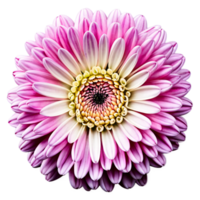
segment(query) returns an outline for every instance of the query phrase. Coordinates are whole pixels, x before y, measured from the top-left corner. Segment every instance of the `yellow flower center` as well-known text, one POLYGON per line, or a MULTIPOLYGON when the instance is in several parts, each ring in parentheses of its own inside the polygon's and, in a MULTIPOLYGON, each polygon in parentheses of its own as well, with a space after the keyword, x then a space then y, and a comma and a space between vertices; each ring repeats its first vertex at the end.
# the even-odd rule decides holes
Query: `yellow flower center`
POLYGON ((112 129, 112 125, 116 123, 122 123, 123 119, 127 114, 127 108, 128 98, 130 97, 131 93, 125 89, 126 84, 126 80, 120 77, 118 73, 113 73, 112 69, 102 69, 98 66, 94 67, 90 71, 86 71, 82 74, 80 74, 76 77, 76 81, 72 83, 71 91, 67 94, 71 102, 69 105, 70 111, 69 113, 71 116, 76 115, 77 121, 90 128, 96 127, 96 131, 102 132, 105 128, 108 130, 112 129))

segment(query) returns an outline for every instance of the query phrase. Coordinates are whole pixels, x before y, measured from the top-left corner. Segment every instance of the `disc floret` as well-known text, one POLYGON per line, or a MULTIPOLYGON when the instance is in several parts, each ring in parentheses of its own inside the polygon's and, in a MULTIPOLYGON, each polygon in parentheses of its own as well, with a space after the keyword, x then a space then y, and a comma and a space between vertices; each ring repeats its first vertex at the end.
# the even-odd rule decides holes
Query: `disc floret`
POLYGON ((126 80, 123 78, 117 73, 113 73, 113 70, 108 68, 107 70, 102 68, 98 66, 94 66, 90 71, 86 71, 78 75, 72 85, 70 92, 68 93, 68 97, 71 102, 69 105, 70 110, 69 113, 71 116, 76 115, 76 120, 89 128, 93 128, 96 127, 97 132, 102 132, 105 128, 110 131, 115 123, 122 123, 123 119, 127 114, 127 107, 128 99, 131 95, 130 91, 126 90, 126 80))

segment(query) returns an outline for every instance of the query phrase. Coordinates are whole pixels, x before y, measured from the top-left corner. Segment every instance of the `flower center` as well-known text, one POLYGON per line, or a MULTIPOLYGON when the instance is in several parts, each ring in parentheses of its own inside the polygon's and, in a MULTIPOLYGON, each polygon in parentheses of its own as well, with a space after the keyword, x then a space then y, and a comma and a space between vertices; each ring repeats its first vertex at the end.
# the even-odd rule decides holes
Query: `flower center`
POLYGON ((101 132, 105 128, 109 130, 111 129, 113 124, 122 122, 124 117, 127 115, 127 110, 126 106, 128 102, 128 96, 130 96, 130 92, 125 90, 126 80, 122 78, 120 80, 119 74, 113 73, 111 69, 104 70, 99 67, 93 67, 90 72, 86 71, 82 74, 78 75, 73 83, 73 87, 71 88, 71 92, 69 92, 68 97, 71 101, 69 106, 71 110, 70 110, 69 114, 72 116, 76 115, 77 121, 91 128, 96 127, 97 131, 101 132))

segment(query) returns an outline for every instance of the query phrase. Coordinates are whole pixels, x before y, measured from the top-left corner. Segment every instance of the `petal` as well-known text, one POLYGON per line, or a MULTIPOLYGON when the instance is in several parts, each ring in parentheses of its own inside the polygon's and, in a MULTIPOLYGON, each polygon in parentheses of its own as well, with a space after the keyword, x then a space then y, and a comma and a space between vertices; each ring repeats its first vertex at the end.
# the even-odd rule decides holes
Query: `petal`
POLYGON ((119 20, 121 24, 122 28, 122 35, 124 35, 128 29, 136 25, 135 24, 135 23, 133 18, 131 14, 127 13, 125 13, 120 16, 120 20, 119 20))
POLYGON ((130 158, 133 163, 139 163, 143 161, 143 155, 142 150, 139 144, 137 143, 131 143, 131 145, 130 149, 127 153, 128 157, 130 158))
POLYGON ((58 170, 59 174, 64 175, 66 175, 70 170, 73 167, 74 163, 72 159, 71 160, 70 149, 66 146, 61 152, 59 155, 57 163, 58 170), (62 159, 62 163, 60 162, 62 159), (58 164, 59 162, 59 166, 58 164))
POLYGON ((36 134, 41 135, 45 135, 53 131, 62 123, 68 119, 68 116, 64 114, 65 115, 60 115, 62 116, 48 118, 42 121, 35 126, 34 131, 36 134), (48 125, 51 124, 51 126, 48 125))
POLYGON ((116 40, 119 38, 121 38, 122 34, 122 29, 120 24, 118 23, 115 23, 111 24, 111 26, 108 26, 108 30, 107 34, 109 41, 109 50, 115 41, 116 40))
POLYGON ((101 148, 100 162, 103 169, 106 170, 106 171, 111 169, 112 164, 112 160, 108 159, 104 152, 103 148, 101 148))
POLYGON ((103 173, 103 169, 100 164, 101 163, 93 163, 92 161, 91 166, 89 170, 89 174, 92 180, 95 181, 99 180, 101 177, 103 173))
POLYGON ((122 150, 118 147, 117 154, 114 160, 113 161, 114 164, 116 168, 120 171, 125 169, 126 165, 126 160, 124 151, 122 150))
POLYGON ((68 142, 70 143, 74 143, 85 130, 85 127, 83 126, 79 123, 80 124, 76 124, 78 125, 73 129, 74 130, 70 132, 68 138, 68 142))
POLYGON ((71 117, 69 118, 57 127, 54 132, 53 132, 49 138, 49 145, 54 146, 58 145, 60 143, 67 137, 69 133, 77 124, 78 123, 74 117, 71 117))
POLYGON ((150 130, 141 130, 142 138, 141 142, 149 146, 155 146, 157 143, 157 139, 154 133, 150 130))
POLYGON ((144 16, 143 15, 139 15, 135 17, 134 16, 135 26, 137 28, 138 32, 140 32, 146 29, 147 27, 147 22, 144 16))
POLYGON ((132 101, 128 104, 127 108, 131 110, 141 112, 141 113, 154 114, 160 112, 160 106, 153 102, 149 101, 132 101))
POLYGON ((139 87, 147 80, 149 76, 149 72, 146 70, 142 70, 144 71, 141 71, 136 74, 135 74, 127 80, 127 84, 126 86, 127 90, 130 90, 131 91, 139 87))
POLYGON ((138 142, 142 140, 142 136, 139 130, 128 122, 127 120, 124 120, 123 123, 119 124, 121 128, 121 129, 123 132, 131 141, 138 142))
POLYGON ((105 131, 101 133, 101 137, 102 141, 103 149, 107 158, 111 159, 111 160, 115 158, 117 152, 116 149, 116 145, 112 135, 109 131, 105 131))
POLYGON ((61 100, 63 101, 58 101, 54 103, 48 105, 43 108, 40 112, 41 115, 47 116, 51 117, 61 115, 69 111, 70 110, 68 106, 69 100, 61 100))
POLYGON ((97 65, 98 55, 98 50, 97 43, 96 39, 92 33, 88 31, 88 32, 85 33, 83 39, 83 46, 84 52, 88 65, 89 69, 93 68, 92 67, 97 65))
POLYGON ((57 85, 47 83, 39 82, 35 82, 33 85, 33 89, 40 94, 41 94, 48 97, 61 98, 67 98, 68 89, 65 88, 57 85))
POLYGON ((137 62, 138 58, 138 54, 134 54, 129 58, 128 58, 124 64, 123 64, 121 68, 120 66, 119 75, 122 76, 124 78, 125 78, 131 73, 135 66, 137 62))
POLYGON ((125 44, 124 39, 120 38, 118 38, 113 44, 111 48, 110 54, 109 57, 109 68, 113 70, 114 71, 116 71, 117 70, 123 56, 125 48, 125 44))
POLYGON ((75 162, 74 167, 74 171, 75 175, 77 178, 81 178, 81 180, 84 176, 85 177, 89 170, 91 165, 90 153, 89 148, 89 142, 87 139, 86 145, 84 150, 84 154, 82 160, 78 162, 75 162))
POLYGON ((122 178, 122 172, 118 170, 113 166, 111 169, 112 170, 107 171, 107 176, 108 174, 109 179, 113 184, 117 184, 120 183, 120 182, 122 178))
POLYGON ((152 100, 152 101, 156 103, 161 107, 161 111, 165 112, 169 112, 176 111, 180 109, 182 105, 182 101, 178 98, 174 96, 168 95, 164 96, 160 96, 152 100))
POLYGON ((68 72, 61 66, 51 59, 49 58, 45 58, 44 60, 43 58, 43 63, 46 69, 57 79, 71 86, 73 81, 74 81, 74 79, 69 72, 68 72))
POLYGON ((87 137, 87 130, 85 127, 84 131, 79 135, 78 141, 77 139, 76 143, 73 144, 72 153, 72 158, 75 162, 79 162, 82 159, 84 155, 84 151, 86 147, 87 137))
POLYGON ((113 10, 109 15, 107 20, 107 24, 108 28, 113 22, 119 22, 120 21, 121 11, 117 9, 113 10))
POLYGON ((136 164, 138 163, 133 163, 135 167, 138 171, 139 173, 143 174, 143 175, 148 173, 150 170, 149 160, 145 155, 143 162, 136 164))
POLYGON ((86 63, 83 51, 81 47, 79 36, 79 34, 77 30, 75 28, 71 27, 68 30, 68 39, 71 47, 73 51, 81 65, 81 69, 84 70, 86 69, 86 63))
POLYGON ((98 65, 103 68, 106 68, 108 62, 109 50, 109 43, 108 38, 106 34, 105 34, 101 36, 99 43, 99 61, 98 65))
POLYGON ((91 159, 93 162, 94 163, 98 163, 100 158, 100 150, 101 146, 100 133, 98 131, 91 129, 89 131, 89 143, 90 153, 91 159))
POLYGON ((147 156, 151 158, 154 158, 158 156, 158 152, 155 146, 150 147, 152 146, 147 146, 141 143, 140 145, 142 149, 142 150, 146 155, 147 156))
POLYGON ((160 93, 160 88, 156 86, 152 86, 150 85, 148 86, 142 86, 134 90, 134 91, 129 99, 129 101, 144 100, 151 99, 159 95, 160 93))
POLYGON ((81 73, 80 69, 81 69, 74 58, 73 57, 66 49, 61 48, 60 50, 59 48, 58 55, 60 59, 70 72, 75 76, 76 76, 81 73))
POLYGON ((107 17, 105 13, 103 11, 99 10, 95 12, 93 16, 92 21, 94 21, 98 24, 100 28, 103 32, 103 33, 107 33, 107 17))
POLYGON ((118 126, 114 126, 112 130, 113 130, 113 135, 115 139, 115 140, 120 148, 124 151, 128 151, 130 147, 130 143, 127 137, 122 133, 121 129, 122 128, 118 126))
POLYGON ((133 111, 128 111, 128 115, 125 118, 129 123, 135 126, 140 129, 145 130, 149 129, 151 126, 151 121, 146 117, 145 116, 133 111))
POLYGON ((162 125, 169 126, 174 125, 176 120, 175 119, 171 114, 164 112, 160 112, 154 115, 147 115, 149 118, 151 120, 162 125))

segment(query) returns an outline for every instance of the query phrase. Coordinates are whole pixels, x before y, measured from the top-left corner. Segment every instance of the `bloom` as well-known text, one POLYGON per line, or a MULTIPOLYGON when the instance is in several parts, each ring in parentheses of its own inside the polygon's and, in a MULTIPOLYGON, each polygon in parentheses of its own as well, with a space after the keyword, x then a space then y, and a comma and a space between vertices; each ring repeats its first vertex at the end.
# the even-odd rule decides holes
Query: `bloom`
POLYGON ((186 69, 182 69, 185 59, 183 55, 175 53, 177 48, 177 42, 166 42, 166 32, 159 26, 147 28, 146 19, 141 15, 134 17, 128 13, 123 14, 118 10, 113 10, 107 18, 103 11, 98 11, 94 13, 88 9, 84 9, 79 12, 75 22, 67 16, 58 16, 51 25, 46 27, 45 33, 37 33, 34 41, 28 41, 25 45, 28 55, 15 58, 17 69, 13 75, 18 86, 9 92, 8 98, 15 113, 8 122, 15 128, 15 135, 21 138, 20 149, 25 152, 29 152, 28 159, 32 167, 39 167, 48 181, 53 181, 68 173, 71 185, 76 189, 82 187, 87 190, 96 189, 100 185, 104 191, 112 191, 116 183, 125 188, 131 188, 136 183, 141 186, 145 185, 147 181, 147 174, 150 170, 150 166, 155 167, 161 167, 165 165, 166 161, 164 154, 178 149, 179 142, 184 141, 187 124, 182 116, 191 110, 192 102, 184 96, 189 92, 191 86, 187 81, 191 73, 186 69))

